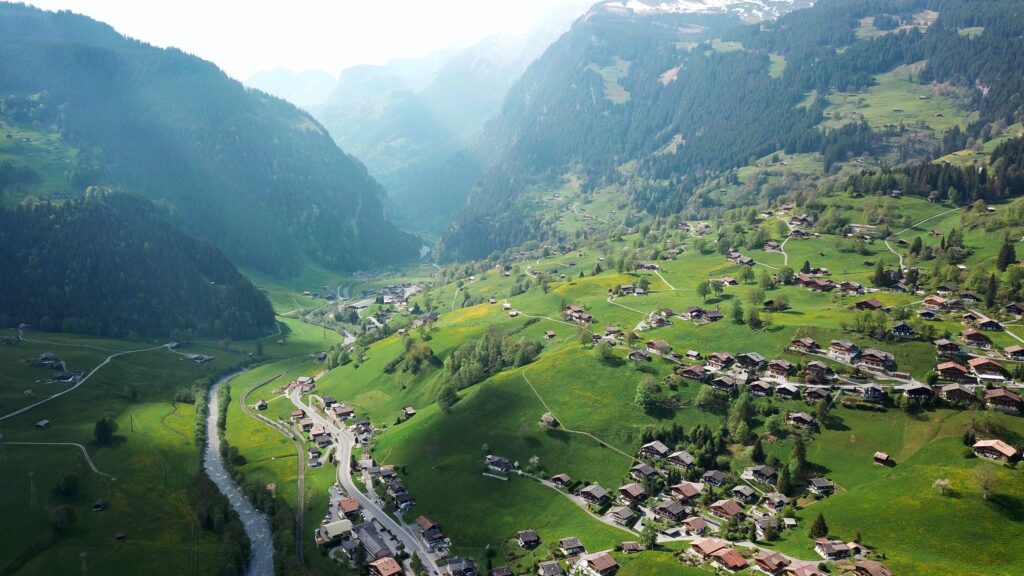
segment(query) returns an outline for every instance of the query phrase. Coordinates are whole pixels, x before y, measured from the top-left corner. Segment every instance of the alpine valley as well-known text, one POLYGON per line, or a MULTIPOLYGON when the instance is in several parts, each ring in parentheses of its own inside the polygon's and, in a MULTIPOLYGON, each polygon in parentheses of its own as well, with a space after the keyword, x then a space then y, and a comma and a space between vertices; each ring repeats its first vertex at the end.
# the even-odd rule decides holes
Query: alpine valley
MULTIPOLYGON (((214 64, 175 48, 158 48, 83 15, 0 1, 0 551, 0 574, 427 575, 471 576, 934 575, 1005 576, 1024 570, 1024 418, 1024 2, 1012 0, 609 0, 549 16, 524 34, 493 34, 428 55, 331 72, 276 69, 237 82, 214 64)), ((386 21, 366 21, 381 36, 396 32, 386 21)), ((495 2, 492 10, 521 10, 515 2, 495 2)), ((459 16, 440 0, 439 17, 459 16)))

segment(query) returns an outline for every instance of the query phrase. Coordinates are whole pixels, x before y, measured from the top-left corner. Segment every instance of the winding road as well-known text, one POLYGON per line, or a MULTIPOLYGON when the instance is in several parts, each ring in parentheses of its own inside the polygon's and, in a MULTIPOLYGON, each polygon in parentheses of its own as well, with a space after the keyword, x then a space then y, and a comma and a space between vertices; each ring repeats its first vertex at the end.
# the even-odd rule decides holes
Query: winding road
POLYGON ((402 544, 407 552, 414 551, 432 574, 439 574, 440 570, 422 540, 416 537, 404 526, 400 524, 390 516, 378 505, 377 501, 366 496, 353 481, 351 467, 352 451, 356 442, 347 429, 340 428, 330 419, 323 416, 310 406, 302 402, 300 392, 297 388, 288 395, 291 402, 316 424, 322 426, 328 431, 335 442, 338 481, 349 496, 356 499, 364 511, 376 520, 402 544))
MULTIPOLYGON (((960 210, 960 208, 955 208, 936 215, 932 216, 914 224, 900 231, 890 235, 890 238, 894 238, 923 224, 930 221, 960 210)), ((889 251, 898 256, 900 269, 904 271, 904 256, 898 252, 889 244, 889 240, 885 238, 884 242, 889 251)))
POLYGON ((54 394, 42 400, 4 415, 0 417, 1 421, 20 415, 48 402, 72 392, 80 387, 97 372, 117 357, 132 354, 152 351, 164 348, 170 349, 168 344, 158 346, 144 349, 125 351, 112 354, 81 379, 74 385, 60 392, 54 394))
POLYGON ((92 460, 86 449, 82 444, 66 442, 55 442, 51 443, 43 442, 3 442, 4 445, 39 446, 51 446, 76 447, 80 449, 84 457, 87 464, 94 473, 113 479, 115 479, 113 476, 98 469, 92 460))

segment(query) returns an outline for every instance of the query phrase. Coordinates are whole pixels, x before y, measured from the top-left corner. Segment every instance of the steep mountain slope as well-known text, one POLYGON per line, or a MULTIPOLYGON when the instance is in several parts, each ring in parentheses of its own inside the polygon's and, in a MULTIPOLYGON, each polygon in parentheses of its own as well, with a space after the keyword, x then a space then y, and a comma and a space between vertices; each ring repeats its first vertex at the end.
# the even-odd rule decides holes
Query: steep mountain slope
POLYGON ((180 233, 147 199, 136 195, 90 188, 83 198, 60 203, 27 203, 16 208, 0 210, 0 267, 9 272, 0 276, 0 328, 26 323, 44 330, 84 333, 123 338, 154 337, 187 338, 193 336, 251 338, 269 334, 276 324, 270 302, 213 246, 180 233))
POLYGON ((0 94, 31 109, 6 111, 11 114, 23 113, 41 125, 52 126, 82 152, 74 169, 79 190, 90 184, 122 185, 141 192, 169 208, 172 220, 194 235, 212 241, 239 264, 277 275, 295 275, 306 256, 340 270, 387 263, 414 256, 420 243, 386 221, 381 204, 383 192, 362 165, 339 150, 325 130, 307 114, 282 101, 244 88, 211 64, 173 49, 159 49, 124 37, 106 25, 67 12, 51 13, 7 3, 0 5, 0 94))
POLYGON ((426 58, 420 61, 398 61, 382 67, 361 67, 344 72, 331 101, 318 112, 318 116, 340 145, 364 160, 373 176, 379 179, 389 192, 389 210, 398 222, 415 230, 435 234, 444 228, 464 201, 469 187, 482 173, 483 160, 474 143, 486 121, 498 111, 509 87, 517 80, 525 69, 563 30, 553 26, 522 37, 490 36, 467 48, 426 58))
MULTIPOLYGON (((821 4, 755 25, 738 27, 739 17, 732 13, 687 12, 672 8, 692 3, 601 3, 579 21, 513 87, 500 115, 488 126, 487 139, 494 160, 438 249, 443 258, 477 258, 527 239, 554 236, 557 217, 529 208, 536 198, 528 193, 569 180, 585 194, 615 186, 632 210, 649 214, 707 216, 710 209, 760 201, 760 195, 716 192, 735 183, 735 169, 776 153, 815 153, 824 158, 825 174, 838 169, 838 163, 863 154, 875 154, 882 165, 928 159, 963 148, 968 136, 952 136, 948 120, 904 113, 902 100, 949 102, 963 121, 960 134, 983 138, 985 131, 1013 123, 1020 110, 1020 64, 1024 46, 1014 23, 1020 19, 1020 3, 894 0, 867 2, 840 0, 821 4), (867 91, 890 90, 875 101, 890 108, 870 116, 860 110, 867 91)), ((727 7, 735 4, 708 2, 701 5, 727 7)), ((800 7, 777 2, 776 9, 800 7)))

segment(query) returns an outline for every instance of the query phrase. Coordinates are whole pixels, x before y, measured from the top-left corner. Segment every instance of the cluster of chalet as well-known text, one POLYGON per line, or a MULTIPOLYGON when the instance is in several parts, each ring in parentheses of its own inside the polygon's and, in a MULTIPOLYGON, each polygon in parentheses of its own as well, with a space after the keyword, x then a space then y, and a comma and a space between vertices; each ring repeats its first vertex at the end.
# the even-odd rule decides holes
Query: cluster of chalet
POLYGON ((755 260, 740 253, 735 251, 730 251, 725 256, 727 261, 737 264, 748 266, 753 266, 756 264, 755 260))
POLYGON ((718 309, 708 310, 698 306, 690 306, 678 316, 682 319, 700 324, 700 323, 717 322, 724 318, 724 314, 718 309))
POLYGON ((319 458, 320 456, 320 450, 325 449, 333 443, 333 439, 324 426, 316 424, 313 419, 308 417, 303 410, 293 410, 290 415, 292 422, 296 423, 300 429, 308 438, 310 442, 314 444, 314 448, 310 448, 310 464, 314 467, 320 466, 319 458))
MULTIPOLYGON (((355 498, 343 497, 337 503, 337 518, 330 521, 326 521, 314 532, 315 540, 318 546, 331 547, 351 538, 353 534, 354 522, 359 522, 363 519, 361 506, 355 498)), ((350 544, 348 548, 354 548, 350 544)))
POLYGON ((799 273, 794 276, 794 285, 815 292, 830 292, 837 290, 841 293, 847 295, 856 295, 863 294, 867 291, 860 283, 853 281, 847 281, 835 282, 829 278, 830 272, 825 268, 815 268, 807 272, 803 272, 799 273))
POLYGON ((289 383, 285 388, 286 393, 294 390, 298 390, 304 394, 312 391, 315 387, 315 378, 308 376, 300 376, 289 383))
MULTIPOLYGON (((35 365, 39 367, 52 369, 58 373, 54 376, 41 381, 42 383, 47 384, 55 383, 68 384, 74 383, 80 380, 84 375, 83 371, 70 372, 66 368, 65 362, 52 353, 46 352, 40 355, 35 361, 35 365)), ((11 337, 15 339, 15 343, 19 341, 19 337, 11 337)))
MULTIPOLYGON (((316 538, 318 545, 326 547, 338 547, 355 562, 365 564, 372 576, 393 576, 405 573, 400 563, 396 558, 397 552, 393 550, 384 536, 374 523, 369 521, 356 524, 346 517, 323 525, 317 529, 316 538)), ((359 511, 351 516, 355 518, 359 516, 359 511)))
POLYGON ((582 306, 576 305, 570 305, 564 310, 563 315, 568 321, 583 325, 589 324, 594 322, 593 316, 586 312, 582 306))
POLYGON ((789 348, 793 351, 805 354, 824 356, 843 364, 876 372, 890 372, 897 367, 894 356, 890 353, 876 349, 866 348, 862 349, 856 344, 847 340, 831 340, 828 348, 824 348, 811 338, 802 337, 791 340, 789 348))
POLYGON ((431 551, 444 553, 451 545, 451 540, 446 537, 438 524, 428 517, 424 516, 419 516, 415 522, 421 537, 431 551))
MULTIPOLYGON (((637 463, 630 470, 631 481, 621 486, 613 493, 597 484, 588 484, 576 491, 576 497, 604 513, 605 520, 635 530, 639 521, 653 517, 672 526, 665 532, 682 537, 702 537, 718 530, 720 526, 732 520, 751 521, 760 537, 764 538, 770 529, 778 530, 795 527, 795 520, 781 518, 781 512, 790 502, 790 498, 772 489, 778 478, 778 473, 771 466, 759 465, 745 469, 739 481, 723 470, 706 470, 699 477, 694 456, 685 450, 674 451, 660 441, 656 440, 640 446, 637 463), (653 493, 649 492, 653 480, 667 477, 669 467, 685 472, 696 481, 684 481, 653 493), (713 488, 724 496, 704 508, 699 504, 704 493, 713 488)), ((827 497, 834 492, 834 484, 826 478, 813 478, 808 485, 808 492, 827 497)), ((567 490, 574 484, 568 475, 560 474, 550 478, 553 485, 567 490)), ((813 417, 801 415, 813 422, 813 417)))
MULTIPOLYGON (((606 551, 589 554, 578 537, 567 537, 559 540, 557 544, 559 551, 564 558, 564 563, 560 560, 552 560, 540 562, 537 566, 537 575, 542 576, 565 576, 569 574, 588 576, 610 576, 618 571, 619 566, 610 553, 606 551)), ((542 542, 540 537, 535 530, 530 529, 517 532, 516 539, 520 547, 525 550, 532 550, 541 546, 542 542)), ((491 574, 499 576, 511 576, 513 572, 506 566, 493 569, 491 574)), ((624 543, 624 552, 627 544, 639 552, 639 546, 636 542, 624 543)))
POLYGON ((407 283, 399 283, 401 284, 390 285, 380 289, 378 296, 382 298, 384 304, 395 304, 404 306, 408 300, 422 291, 423 286, 419 284, 407 283))
MULTIPOLYGON (((922 302, 922 308, 917 311, 917 316, 922 319, 930 321, 937 320, 954 315, 959 315, 961 321, 966 327, 960 334, 965 343, 971 346, 985 349, 990 348, 992 343, 990 337, 984 332, 996 332, 1004 330, 1002 323, 996 320, 969 310, 968 307, 981 301, 981 297, 969 292, 961 292, 955 298, 951 293, 945 292, 949 297, 938 295, 932 295, 925 298, 922 302)), ((1015 303, 1004 307, 1004 312, 1010 315, 1017 315, 1021 308, 1020 304, 1015 303)))
POLYGON ((404 511, 415 505, 415 500, 409 492, 395 470, 394 466, 391 465, 379 466, 377 477, 383 484, 388 495, 394 500, 395 506, 398 510, 404 511))
MULTIPOLYGON (((825 576, 816 562, 806 562, 794 560, 777 552, 766 550, 757 551, 750 559, 731 546, 729 542, 715 538, 698 538, 691 543, 688 553, 703 562, 707 562, 714 568, 730 573, 734 573, 747 568, 773 576, 825 576)), ((855 543, 846 543, 822 539, 817 542, 815 550, 825 559, 834 560, 856 557, 858 552, 863 555, 864 549, 855 543)), ((859 560, 853 564, 853 576, 892 576, 892 572, 881 563, 871 560, 859 560)))

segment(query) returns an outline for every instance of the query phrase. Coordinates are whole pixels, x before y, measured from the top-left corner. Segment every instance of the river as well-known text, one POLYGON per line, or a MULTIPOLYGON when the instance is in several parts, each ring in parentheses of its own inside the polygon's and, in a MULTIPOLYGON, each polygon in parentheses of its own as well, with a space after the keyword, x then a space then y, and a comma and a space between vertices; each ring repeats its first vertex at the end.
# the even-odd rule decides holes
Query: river
POLYGON ((238 485, 226 471, 220 451, 220 431, 217 425, 219 401, 218 394, 223 385, 242 372, 237 372, 221 379, 212 386, 208 395, 207 442, 203 461, 206 472, 222 493, 227 497, 243 523, 245 531, 251 543, 251 551, 248 565, 245 572, 245 576, 268 576, 273 574, 273 550, 272 531, 267 516, 255 508, 238 485))

